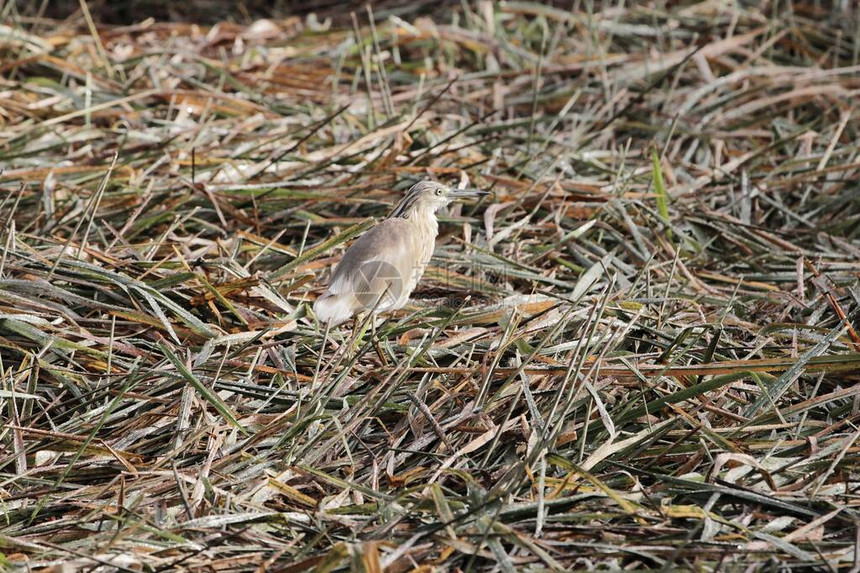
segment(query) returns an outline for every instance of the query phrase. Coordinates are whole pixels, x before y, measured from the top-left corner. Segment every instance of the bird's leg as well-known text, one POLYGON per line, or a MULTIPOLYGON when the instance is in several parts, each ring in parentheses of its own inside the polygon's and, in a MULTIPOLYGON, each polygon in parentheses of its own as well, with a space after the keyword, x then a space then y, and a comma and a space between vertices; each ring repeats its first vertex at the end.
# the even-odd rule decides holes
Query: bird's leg
POLYGON ((381 348, 379 339, 376 330, 376 315, 371 317, 372 331, 372 341, 376 352, 380 360, 383 365, 388 365, 388 361, 386 357, 381 348))
POLYGON ((330 332, 330 324, 331 323, 327 322, 323 334, 323 338, 315 371, 314 376, 312 383, 312 387, 316 388, 319 383, 319 376, 323 360, 326 343, 328 341, 330 332))
POLYGON ((349 338, 346 342, 349 350, 348 353, 351 357, 357 345, 358 334, 357 332, 360 324, 360 320, 358 315, 352 316, 351 334, 349 338))
POLYGON ((358 349, 361 342, 368 329, 368 322, 365 317, 368 315, 361 313, 363 314, 358 314, 354 317, 353 328, 353 340, 351 344, 351 351, 354 352, 358 349))

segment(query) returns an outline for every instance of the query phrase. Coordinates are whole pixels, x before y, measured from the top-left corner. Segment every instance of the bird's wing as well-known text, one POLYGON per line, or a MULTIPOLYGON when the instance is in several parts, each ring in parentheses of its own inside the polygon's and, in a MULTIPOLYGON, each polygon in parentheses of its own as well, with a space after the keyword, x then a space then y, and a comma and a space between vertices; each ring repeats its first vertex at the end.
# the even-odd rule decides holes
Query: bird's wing
POLYGON ((414 243, 414 230, 408 221, 401 219, 385 219, 365 233, 350 246, 335 269, 329 291, 335 294, 342 294, 342 289, 352 285, 356 278, 361 277, 363 268, 374 262, 381 262, 391 266, 406 282, 415 264, 414 243))
POLYGON ((415 230, 412 224, 402 219, 386 219, 364 234, 350 246, 334 271, 332 281, 327 291, 330 295, 341 295, 352 294, 359 296, 363 293, 378 296, 385 294, 397 300, 408 284, 417 263, 418 255, 415 251, 415 230))
POLYGON ((408 221, 401 219, 386 219, 364 234, 350 246, 335 269, 330 286, 314 303, 314 312, 321 321, 333 324, 341 323, 361 311, 375 309, 379 311, 400 308, 414 287, 414 274, 417 267, 424 263, 417 229, 408 221))

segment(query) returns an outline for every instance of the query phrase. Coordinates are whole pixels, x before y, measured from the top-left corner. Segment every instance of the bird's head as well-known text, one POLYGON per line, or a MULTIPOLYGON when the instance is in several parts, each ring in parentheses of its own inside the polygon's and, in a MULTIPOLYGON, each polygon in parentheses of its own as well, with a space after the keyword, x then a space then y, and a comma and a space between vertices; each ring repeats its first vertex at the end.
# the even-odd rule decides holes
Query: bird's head
POLYGON ((390 217, 408 217, 412 211, 433 213, 454 201, 469 198, 481 197, 489 194, 489 192, 472 189, 455 189, 434 181, 422 181, 412 186, 392 212, 390 217))

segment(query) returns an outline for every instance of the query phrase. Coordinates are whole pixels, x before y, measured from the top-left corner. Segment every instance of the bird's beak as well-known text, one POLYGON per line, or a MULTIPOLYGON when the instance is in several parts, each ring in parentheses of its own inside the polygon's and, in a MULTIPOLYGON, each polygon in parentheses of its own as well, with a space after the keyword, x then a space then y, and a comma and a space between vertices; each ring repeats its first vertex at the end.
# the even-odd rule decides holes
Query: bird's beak
POLYGON ((482 197, 490 194, 489 192, 481 190, 468 188, 466 189, 457 189, 449 188, 448 196, 453 199, 482 197))

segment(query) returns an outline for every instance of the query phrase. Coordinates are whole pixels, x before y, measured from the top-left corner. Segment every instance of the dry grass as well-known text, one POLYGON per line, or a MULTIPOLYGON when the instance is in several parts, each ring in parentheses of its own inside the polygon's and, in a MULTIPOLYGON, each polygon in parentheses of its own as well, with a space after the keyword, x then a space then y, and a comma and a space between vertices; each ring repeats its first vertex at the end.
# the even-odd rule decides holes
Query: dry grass
POLYGON ((7 1, 0 30, 0 163, 0 357, 2 364, 0 451, 0 560, 9 567, 163 571, 423 570, 512 571, 632 568, 850 570, 857 562, 860 426, 860 144, 860 12, 852 2, 724 6, 722 2, 582 5, 569 12, 530 2, 476 2, 407 22, 384 12, 356 13, 353 29, 329 29, 312 19, 201 26, 147 22, 123 28, 22 18, 7 1), (490 189, 492 199, 445 213, 434 264, 410 305, 375 330, 340 328, 325 338, 308 309, 345 244, 385 211, 417 177, 490 189))

